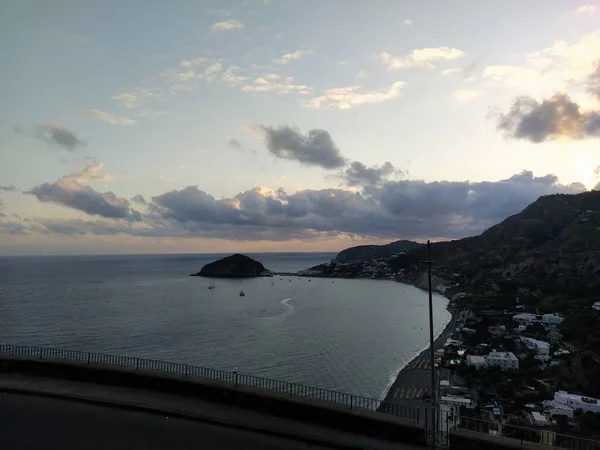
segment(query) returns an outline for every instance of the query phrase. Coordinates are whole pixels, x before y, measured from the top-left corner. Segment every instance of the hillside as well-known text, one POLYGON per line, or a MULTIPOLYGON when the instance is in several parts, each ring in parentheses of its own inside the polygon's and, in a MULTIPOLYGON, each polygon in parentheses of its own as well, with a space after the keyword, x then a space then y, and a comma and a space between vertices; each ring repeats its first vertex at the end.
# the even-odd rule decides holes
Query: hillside
MULTIPOLYGON (((436 285, 444 290, 449 298, 459 292, 468 294, 461 299, 462 305, 478 309, 515 307, 518 303, 536 308, 542 312, 551 311, 569 314, 589 309, 592 303, 599 300, 600 274, 600 191, 592 191, 574 195, 560 194, 541 197, 518 214, 509 217, 478 236, 431 244, 431 258, 435 261, 432 268, 436 285)), ((356 247, 341 252, 333 263, 318 266, 307 271, 311 276, 390 278, 424 287, 426 266, 420 262, 427 258, 427 246, 417 244, 411 250, 389 257, 383 256, 372 262, 377 251, 368 246, 356 247), (365 257, 359 260, 355 258, 362 253, 365 257), (349 253, 344 262, 339 259, 349 253)), ((377 248, 392 248, 397 243, 392 243, 377 248)))
POLYGON ((394 254, 409 251, 421 244, 416 242, 407 240, 400 240, 388 244, 380 245, 363 245, 349 248, 339 252, 335 259, 336 262, 345 263, 355 261, 370 259, 388 258, 393 256, 394 254))
MULTIPOLYGON (((521 303, 528 303, 544 309, 552 307, 565 312, 587 304, 597 296, 597 290, 600 280, 600 192, 593 191, 575 195, 562 194, 542 197, 517 214, 490 228, 479 236, 448 242, 432 243, 431 248, 432 258, 435 262, 433 269, 435 275, 458 285, 455 289, 467 290, 487 298, 501 299, 507 306, 514 306, 517 296, 521 303), (569 299, 573 302, 560 301, 569 299)), ((401 271, 401 277, 413 281, 423 273, 417 262, 426 258, 426 247, 416 247, 407 254, 390 259, 388 263, 396 271, 401 271)))

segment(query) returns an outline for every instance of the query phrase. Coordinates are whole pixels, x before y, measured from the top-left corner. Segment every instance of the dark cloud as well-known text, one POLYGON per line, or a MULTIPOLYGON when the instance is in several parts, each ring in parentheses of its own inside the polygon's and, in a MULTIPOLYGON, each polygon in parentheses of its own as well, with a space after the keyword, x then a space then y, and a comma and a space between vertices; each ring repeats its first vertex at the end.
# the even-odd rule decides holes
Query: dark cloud
POLYGON ((97 220, 79 220, 37 219, 33 222, 19 221, 25 228, 14 227, 31 233, 88 234, 104 235, 123 234, 134 236, 191 238, 198 237, 237 240, 268 240, 277 241, 342 236, 376 237, 386 239, 458 238, 478 234, 491 226, 520 211, 540 196, 558 193, 578 193, 586 190, 582 184, 562 185, 554 175, 536 177, 531 171, 524 171, 503 180, 492 182, 399 180, 389 181, 355 163, 353 177, 364 184, 360 191, 341 189, 303 190, 290 194, 281 189, 275 190, 259 187, 242 192, 230 198, 216 198, 195 186, 166 192, 147 200, 147 212, 143 216, 132 208, 128 201, 111 193, 99 193, 83 183, 88 177, 97 176, 96 171, 88 168, 52 183, 37 186, 29 192, 41 201, 60 204, 101 217, 97 220))
POLYGON ((228 142, 228 146, 234 149, 241 150, 243 149, 241 144, 238 139, 230 138, 228 142))
POLYGON ((85 145, 85 142, 79 139, 72 131, 61 125, 50 123, 47 123, 38 125, 31 130, 21 126, 16 126, 15 131, 33 136, 34 137, 43 141, 52 146, 61 148, 69 151, 73 151, 78 147, 85 145))
POLYGON ((274 240, 307 239, 342 235, 386 238, 456 238, 478 234, 509 216, 520 211, 540 196, 557 193, 577 193, 585 190, 581 184, 561 185, 553 174, 537 178, 528 170, 503 180, 495 182, 427 182, 416 180, 388 181, 359 193, 343 189, 302 190, 293 194, 261 188, 256 188, 240 193, 234 197, 217 199, 195 186, 168 192, 152 198, 148 213, 142 222, 110 221, 53 221, 42 224, 50 232, 69 234, 115 234, 122 233, 137 236, 174 237, 205 237, 238 240, 274 240))
POLYGON ((131 201, 138 204, 145 205, 147 204, 147 202, 145 198, 141 195, 139 194, 131 198, 131 201))
POLYGON ((108 218, 138 221, 142 219, 141 214, 133 209, 126 199, 117 197, 113 192, 100 193, 84 183, 88 180, 107 180, 111 177, 95 173, 102 168, 102 163, 89 165, 80 172, 66 176, 53 183, 43 183, 24 193, 34 195, 41 202, 57 204, 79 210, 91 215, 96 215, 108 218))
POLYGON ((393 166, 389 161, 380 166, 376 166, 368 167, 360 161, 353 161, 345 171, 342 176, 348 186, 374 186, 379 185, 395 173, 401 173, 401 171, 393 166))
POLYGON ((9 192, 17 192, 18 190, 15 186, 11 184, 12 185, 5 185, 7 186, 0 185, 0 191, 9 192))
POLYGON ((239 140, 232 138, 230 139, 229 139, 227 145, 231 148, 235 150, 242 151, 246 151, 255 157, 257 153, 255 149, 249 148, 244 148, 240 142, 239 140))
MULTIPOLYGON (((20 223, 16 222, 0 222, 0 234, 17 235, 25 235, 30 234, 30 230, 24 225, 20 223)), ((2 217, 1 213, 0 217, 2 217)))
POLYGON ((563 138, 578 140, 588 138, 600 138, 600 111, 585 111, 565 94, 556 94, 552 98, 544 100, 541 103, 531 97, 523 96, 516 99, 508 113, 500 115, 497 127, 509 137, 517 139, 525 139, 536 143, 563 138))
POLYGON ((0 200, 0 218, 2 217, 6 217, 6 216, 3 212, 4 206, 4 204, 1 198, 0 200))
POLYGON ((264 134, 264 138, 269 152, 275 156, 282 159, 294 160, 306 165, 318 166, 328 169, 342 168, 346 163, 346 159, 342 155, 328 132, 324 130, 317 129, 309 130, 305 135, 297 128, 293 128, 286 125, 276 127, 261 126, 260 129, 264 134))

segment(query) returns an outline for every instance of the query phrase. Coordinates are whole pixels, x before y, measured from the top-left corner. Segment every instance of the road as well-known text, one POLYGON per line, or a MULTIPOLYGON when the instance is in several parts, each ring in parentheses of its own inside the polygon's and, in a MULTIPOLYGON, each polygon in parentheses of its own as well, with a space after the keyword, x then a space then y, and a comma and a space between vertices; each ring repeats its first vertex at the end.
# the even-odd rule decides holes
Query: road
POLYGON ((315 450, 328 448, 264 434, 190 420, 171 418, 160 415, 89 404, 66 400, 5 393, 0 393, 0 449, 5 450, 30 449, 95 450, 142 449, 146 450, 171 449, 183 450, 190 449, 282 449, 315 450))

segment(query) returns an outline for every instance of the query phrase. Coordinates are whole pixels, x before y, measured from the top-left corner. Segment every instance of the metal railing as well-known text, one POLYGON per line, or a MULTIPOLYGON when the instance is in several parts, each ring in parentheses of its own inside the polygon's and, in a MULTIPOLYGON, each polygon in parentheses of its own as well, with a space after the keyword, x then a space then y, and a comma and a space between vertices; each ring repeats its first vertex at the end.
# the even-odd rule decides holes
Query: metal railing
POLYGON ((259 388, 283 394, 290 397, 297 397, 308 398, 345 406, 351 409, 371 411, 392 415, 413 420, 418 423, 422 422, 419 408, 346 393, 277 380, 238 373, 237 370, 225 371, 172 362, 90 352, 38 347, 9 345, 0 345, 0 355, 13 356, 33 357, 43 359, 70 361, 87 364, 103 364, 140 370, 148 370, 174 374, 221 382, 236 386, 259 388))
POLYGON ((549 429, 525 426, 508 422, 504 423, 475 418, 458 416, 442 411, 440 423, 438 425, 438 433, 444 433, 449 434, 455 429, 472 431, 494 437, 500 437, 518 441, 522 444, 526 442, 568 449, 581 450, 600 450, 600 441, 582 437, 567 435, 555 432, 549 429))
MULTIPOLYGON (((38 347, 9 345, 0 345, 0 355, 11 356, 32 357, 42 359, 69 361, 86 364, 102 364, 139 370, 146 370, 177 374, 187 377, 217 381, 231 385, 265 389, 269 391, 284 394, 289 397, 308 398, 344 406, 350 409, 371 411, 411 419, 424 428, 426 435, 430 435, 430 408, 397 404, 376 399, 293 383, 238 373, 237 370, 225 371, 172 362, 90 352, 38 347)), ((580 437, 561 434, 548 430, 461 416, 445 411, 438 411, 436 423, 436 440, 443 446, 447 446, 452 430, 469 430, 487 435, 513 439, 519 441, 577 450, 600 450, 600 441, 580 437)))

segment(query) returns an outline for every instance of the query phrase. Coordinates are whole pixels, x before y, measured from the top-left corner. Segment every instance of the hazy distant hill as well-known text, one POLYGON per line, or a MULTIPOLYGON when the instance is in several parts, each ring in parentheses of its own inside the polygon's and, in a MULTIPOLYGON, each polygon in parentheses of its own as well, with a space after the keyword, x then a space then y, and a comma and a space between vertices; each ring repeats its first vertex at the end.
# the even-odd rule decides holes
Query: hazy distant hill
POLYGON ((335 261, 343 263, 364 260, 384 258, 388 258, 397 253, 409 251, 420 245, 419 243, 407 240, 400 240, 388 244, 380 245, 363 245, 349 248, 342 251, 336 256, 335 261))

